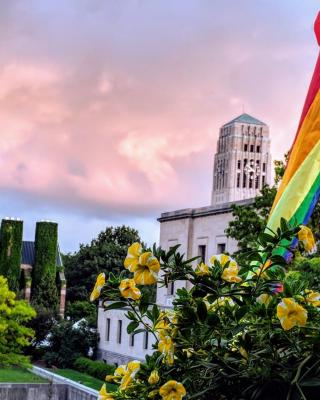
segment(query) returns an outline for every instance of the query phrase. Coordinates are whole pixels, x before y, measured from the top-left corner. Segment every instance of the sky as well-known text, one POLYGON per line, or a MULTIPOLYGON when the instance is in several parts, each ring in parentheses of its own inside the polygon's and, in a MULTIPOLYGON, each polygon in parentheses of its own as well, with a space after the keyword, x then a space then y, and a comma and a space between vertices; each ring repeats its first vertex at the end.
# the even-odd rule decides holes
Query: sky
POLYGON ((16 217, 24 220, 24 239, 34 239, 35 221, 52 220, 59 223, 59 242, 63 252, 75 252, 81 243, 89 243, 105 226, 125 224, 138 229, 144 242, 151 244, 159 239, 159 224, 156 219, 163 212, 177 209, 208 205, 210 201, 213 161, 219 127, 244 111, 269 124, 273 159, 281 159, 292 143, 319 49, 313 31, 313 23, 319 8, 319 2, 315 0, 12 0, 0 2, 0 217, 16 217))

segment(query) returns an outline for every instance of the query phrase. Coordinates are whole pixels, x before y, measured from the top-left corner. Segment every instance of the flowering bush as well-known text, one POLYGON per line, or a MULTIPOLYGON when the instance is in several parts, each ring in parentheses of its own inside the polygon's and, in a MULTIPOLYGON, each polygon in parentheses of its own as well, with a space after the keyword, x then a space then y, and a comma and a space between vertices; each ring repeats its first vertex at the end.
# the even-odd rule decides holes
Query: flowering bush
POLYGON ((116 369, 114 375, 107 376, 105 380, 119 384, 117 392, 108 393, 104 385, 100 392, 100 400, 131 399, 177 400, 186 399, 220 400, 229 399, 280 399, 320 399, 320 294, 309 287, 307 279, 300 279, 299 273, 290 270, 290 266, 278 252, 284 248, 289 252, 292 239, 299 236, 308 251, 315 245, 307 227, 291 227, 286 221, 282 220, 277 232, 263 233, 256 239, 260 248, 243 255, 244 263, 240 266, 228 255, 212 256, 209 263, 195 265, 196 259, 185 260, 176 246, 167 251, 158 248, 144 249, 138 242, 131 245, 124 263, 126 270, 117 277, 113 275, 105 283, 103 275, 98 277, 93 297, 100 296, 105 310, 128 307, 127 317, 130 321, 127 333, 138 333, 146 329, 155 337, 153 356, 147 356, 145 362, 133 361, 116 369), (190 282, 191 289, 178 289, 172 310, 162 310, 150 301, 148 291, 143 290, 145 285, 157 283, 160 287, 177 280, 190 282))

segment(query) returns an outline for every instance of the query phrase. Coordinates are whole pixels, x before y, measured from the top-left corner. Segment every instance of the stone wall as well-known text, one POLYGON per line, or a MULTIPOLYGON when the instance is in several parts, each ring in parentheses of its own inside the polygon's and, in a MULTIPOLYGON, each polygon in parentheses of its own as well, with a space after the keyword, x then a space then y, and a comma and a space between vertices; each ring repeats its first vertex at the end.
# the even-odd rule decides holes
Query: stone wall
POLYGON ((66 384, 36 384, 0 383, 0 400, 97 400, 97 396, 89 393, 87 393, 76 387, 70 386, 66 384))
POLYGON ((35 384, 18 384, 4 383, 0 385, 0 400, 64 400, 68 400, 68 389, 67 385, 35 384))

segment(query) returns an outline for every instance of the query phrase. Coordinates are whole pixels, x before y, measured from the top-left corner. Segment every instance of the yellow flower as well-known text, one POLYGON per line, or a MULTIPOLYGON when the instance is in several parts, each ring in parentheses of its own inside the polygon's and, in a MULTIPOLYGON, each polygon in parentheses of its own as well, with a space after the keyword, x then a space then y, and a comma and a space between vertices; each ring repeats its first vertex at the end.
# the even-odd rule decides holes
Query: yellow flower
POLYGON ((307 312, 302 306, 295 302, 295 300, 291 298, 283 298, 281 302, 277 307, 277 317, 279 318, 281 325, 284 330, 289 330, 296 326, 305 326, 307 321, 307 312))
POLYGON ((195 352, 193 348, 185 348, 187 349, 183 349, 182 352, 188 357, 186 358, 190 358, 195 352))
POLYGON ((176 333, 177 328, 176 325, 178 323, 178 319, 176 313, 172 310, 167 310, 165 311, 161 311, 157 321, 155 325, 155 329, 161 339, 167 336, 174 337, 176 333))
POLYGON ((221 277, 224 280, 231 283, 236 282, 236 283, 241 282, 242 278, 238 277, 239 267, 236 262, 236 261, 231 258, 230 256, 224 254, 220 254, 218 255, 213 255, 210 259, 211 266, 212 265, 214 265, 215 261, 218 261, 221 265, 223 268, 228 262, 228 266, 224 269, 221 277))
POLYGON ((160 388, 159 393, 161 396, 163 400, 180 400, 186 395, 186 391, 183 385, 183 384, 173 380, 171 380, 166 383, 160 388))
POLYGON ((237 266, 237 265, 236 261, 231 258, 230 256, 224 254, 220 254, 218 255, 213 255, 210 259, 210 264, 213 265, 215 261, 218 261, 221 265, 222 266, 226 265, 227 262, 229 262, 229 266, 237 266))
POLYGON ((262 277, 266 277, 266 273, 269 268, 270 267, 272 263, 271 260, 267 260, 267 261, 255 270, 255 274, 258 276, 262 277))
POLYGON ((113 375, 106 375, 105 380, 105 381, 109 382, 113 382, 118 378, 113 375))
POLYGON ((130 271, 130 272, 134 272, 138 264, 140 255, 142 251, 142 247, 140 243, 136 242, 135 242, 128 248, 127 255, 124 262, 124 267, 130 271))
POLYGON ((203 263, 198 264, 195 270, 195 273, 199 276, 209 275, 209 269, 208 265, 202 262, 203 263))
POLYGON ((309 253, 311 253, 316 249, 316 245, 314 237, 312 232, 311 229, 306 226, 302 225, 299 227, 301 227, 300 231, 298 233, 298 239, 303 243, 305 251, 309 253))
POLYGON ((305 289, 306 295, 307 293, 306 300, 311 305, 315 307, 319 307, 320 305, 320 294, 319 292, 315 292, 311 290, 306 290, 305 289))
POLYGON ((165 357, 164 356, 164 361, 169 365, 173 365, 174 361, 174 344, 172 340, 169 336, 165 336, 160 339, 158 343, 158 349, 165 357))
POLYGON ((228 305, 232 308, 235 304, 233 300, 229 297, 221 297, 216 300, 212 303, 209 303, 207 299, 207 297, 205 297, 204 300, 205 303, 208 311, 215 311, 219 308, 228 305))
POLYGON ((97 299, 100 295, 102 289, 105 284, 105 273, 100 273, 97 278, 96 281, 94 288, 90 296, 90 301, 93 301, 97 299))
POLYGON ((153 370, 150 375, 148 379, 148 383, 152 385, 154 385, 158 383, 160 379, 160 378, 159 374, 157 370, 153 370))
POLYGON ((130 298, 134 300, 138 300, 141 296, 141 292, 140 291, 136 286, 134 279, 125 279, 121 281, 119 288, 121 295, 126 298, 130 298))
POLYGON ((138 264, 132 272, 134 272, 134 279, 137 284, 144 285, 151 285, 156 283, 159 270, 160 270, 160 264, 157 258, 153 256, 151 252, 145 252, 139 257, 138 264))
MULTIPOLYGON (((125 391, 132 382, 140 368, 140 361, 135 360, 130 362, 123 368, 118 372, 123 374, 123 375, 120 386, 120 390, 124 390, 125 391)), ((117 369, 115 372, 116 373, 117 369)))
POLYGON ((263 304, 267 307, 272 299, 272 296, 266 293, 264 293, 262 294, 256 298, 256 300, 259 304, 263 304))
POLYGON ((125 365, 121 365, 117 367, 114 373, 114 375, 107 375, 104 379, 108 382, 115 382, 117 383, 126 375, 127 371, 127 366, 125 365))
POLYGON ((223 270, 221 277, 224 280, 231 283, 238 283, 242 281, 242 279, 238 276, 239 268, 237 264, 235 265, 231 265, 223 270))
POLYGON ((106 389, 106 384, 103 384, 103 385, 100 390, 99 393, 99 395, 98 400, 114 400, 114 397, 112 393, 108 393, 106 389))
POLYGON ((248 357, 248 352, 244 349, 246 348, 241 347, 240 346, 239 351, 241 355, 241 356, 247 360, 248 360, 249 356, 248 357))

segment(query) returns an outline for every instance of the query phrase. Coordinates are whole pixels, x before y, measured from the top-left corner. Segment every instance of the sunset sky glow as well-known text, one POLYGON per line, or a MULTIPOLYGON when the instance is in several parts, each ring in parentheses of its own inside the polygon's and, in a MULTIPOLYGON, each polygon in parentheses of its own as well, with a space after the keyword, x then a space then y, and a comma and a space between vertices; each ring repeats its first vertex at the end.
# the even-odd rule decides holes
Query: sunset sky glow
POLYGON ((313 22, 319 9, 319 0, 107 0, 9 0, 0 4, 0 201, 1 217, 19 217, 25 221, 25 239, 33 239, 35 220, 47 219, 59 222, 60 244, 64 252, 77 250, 79 244, 88 242, 108 225, 126 224, 137 228, 146 242, 150 244, 158 240, 159 228, 156 219, 162 212, 182 208, 208 205, 210 201, 213 158, 219 127, 244 111, 269 124, 273 158, 281 158, 291 145, 318 53, 318 47, 313 31, 313 22))

